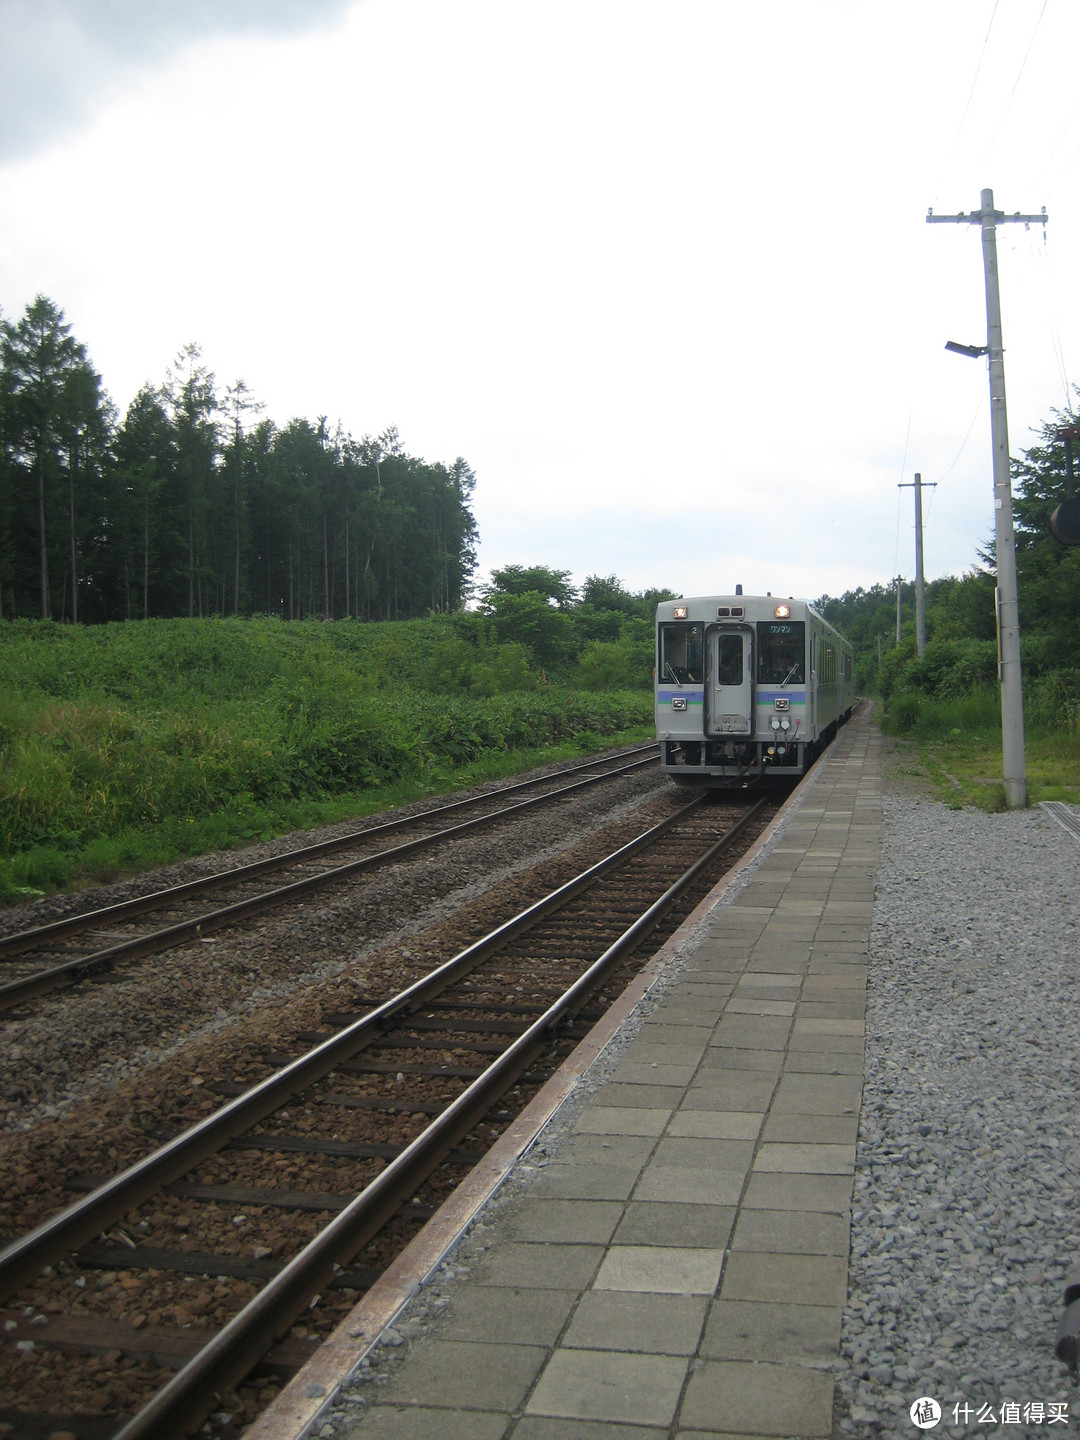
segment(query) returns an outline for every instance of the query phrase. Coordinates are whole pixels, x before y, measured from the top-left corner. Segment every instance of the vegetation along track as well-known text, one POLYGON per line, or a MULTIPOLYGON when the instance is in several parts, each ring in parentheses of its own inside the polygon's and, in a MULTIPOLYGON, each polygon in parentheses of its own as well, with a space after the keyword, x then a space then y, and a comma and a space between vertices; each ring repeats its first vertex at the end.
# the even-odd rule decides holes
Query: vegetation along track
POLYGON ((343 882, 403 860, 437 844, 513 818, 529 808, 559 801, 653 763, 658 749, 654 744, 618 756, 589 761, 407 816, 277 854, 96 909, 69 915, 0 938, 0 958, 7 978, 0 985, 0 1011, 9 1010, 60 987, 112 971, 116 965, 174 948, 226 927, 236 925, 276 907, 299 901, 316 889, 343 882), (367 853, 344 862, 328 863, 328 857, 361 847, 367 853), (483 813, 445 826, 445 820, 471 807, 483 813), (265 876, 286 871, 289 879, 267 890, 265 876), (509 797, 543 786, 541 794, 505 803, 509 797), (204 909, 206 894, 220 891, 214 910, 204 909), (389 847, 382 845, 392 834, 399 838, 389 847))
MULTIPOLYGON (((219 1433, 249 1420, 319 1337, 335 1324, 578 1039, 597 1009, 637 969, 628 956, 653 950, 730 862, 736 828, 747 841, 768 822, 762 804, 721 805, 697 798, 364 1016, 337 1015, 335 1034, 281 1036, 264 1059, 278 1070, 241 1093, 0 1252, 0 1292, 7 1343, 0 1358, 0 1388, 12 1394, 12 1408, 0 1417, 31 1440, 62 1423, 82 1440, 180 1435, 215 1406, 219 1433), (180 1367, 163 1388, 161 1371, 180 1367)), ((94 1177, 70 1177, 72 1186, 95 1186, 94 1177)))

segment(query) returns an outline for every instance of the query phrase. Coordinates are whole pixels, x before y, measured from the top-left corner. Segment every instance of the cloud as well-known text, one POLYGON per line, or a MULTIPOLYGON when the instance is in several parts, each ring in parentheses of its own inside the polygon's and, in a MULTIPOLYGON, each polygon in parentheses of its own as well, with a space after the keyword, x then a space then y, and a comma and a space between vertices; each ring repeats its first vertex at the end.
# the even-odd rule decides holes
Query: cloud
POLYGON ((136 74, 168 61, 198 42, 240 33, 279 34, 306 31, 330 24, 349 7, 350 0, 193 0, 9 0, 0 0, 0 162, 31 154, 60 139, 88 118, 97 104, 114 93, 136 74))

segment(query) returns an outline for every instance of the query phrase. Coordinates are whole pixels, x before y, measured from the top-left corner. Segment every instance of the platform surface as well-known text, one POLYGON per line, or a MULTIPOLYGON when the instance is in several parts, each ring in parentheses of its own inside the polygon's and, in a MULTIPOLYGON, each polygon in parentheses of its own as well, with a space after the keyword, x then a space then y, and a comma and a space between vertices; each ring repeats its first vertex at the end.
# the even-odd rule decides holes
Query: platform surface
POLYGON ((867 953, 881 836, 881 736, 863 716, 844 729, 749 874, 711 909, 679 971, 567 1133, 519 1176, 464 1247, 456 1278, 416 1297, 424 1318, 401 1326, 408 1342, 376 1353, 369 1383, 352 1387, 352 1405, 335 1409, 332 1428, 315 1423, 309 1432, 376 1440, 745 1440, 749 1437, 828 1437, 833 1429, 833 1375, 846 1292, 849 1215, 862 1084, 867 953))

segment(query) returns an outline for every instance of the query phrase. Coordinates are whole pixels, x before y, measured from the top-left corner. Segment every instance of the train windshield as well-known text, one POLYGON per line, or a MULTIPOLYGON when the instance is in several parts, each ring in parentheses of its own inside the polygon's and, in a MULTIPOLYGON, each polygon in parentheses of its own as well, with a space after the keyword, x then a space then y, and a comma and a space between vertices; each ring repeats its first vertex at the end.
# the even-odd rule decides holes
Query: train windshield
POLYGON ((771 621, 758 623, 758 683, 780 685, 805 682, 805 621, 771 621))
POLYGON ((658 684, 674 682, 679 685, 690 683, 701 684, 703 677, 703 628, 700 624, 687 622, 672 622, 659 625, 659 659, 658 684))

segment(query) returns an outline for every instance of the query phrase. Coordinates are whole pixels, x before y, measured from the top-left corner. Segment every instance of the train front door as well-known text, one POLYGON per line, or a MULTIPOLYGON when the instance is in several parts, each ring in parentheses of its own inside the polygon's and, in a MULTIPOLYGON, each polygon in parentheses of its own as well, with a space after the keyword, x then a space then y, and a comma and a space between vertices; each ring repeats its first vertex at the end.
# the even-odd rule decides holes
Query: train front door
POLYGON ((706 730, 711 737, 750 736, 753 728, 753 632, 748 626, 715 627, 711 634, 708 649, 710 665, 706 730))

